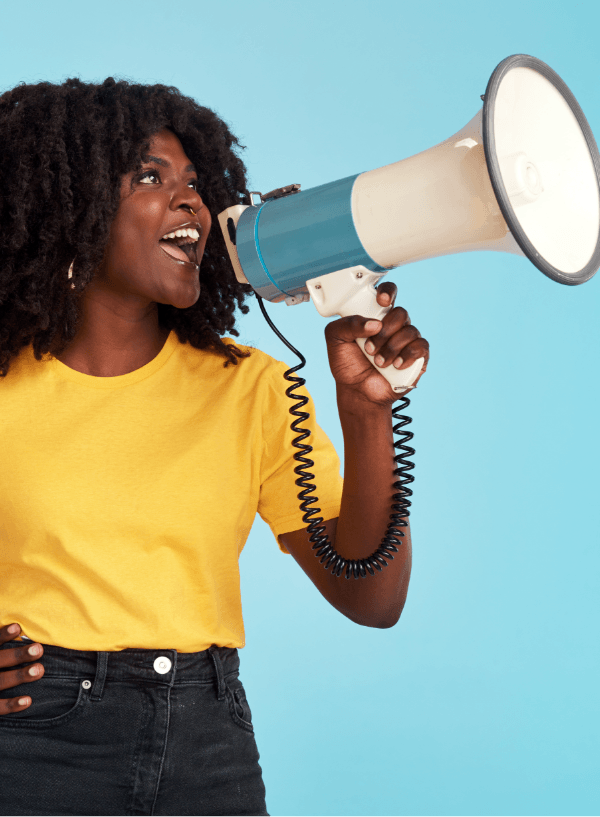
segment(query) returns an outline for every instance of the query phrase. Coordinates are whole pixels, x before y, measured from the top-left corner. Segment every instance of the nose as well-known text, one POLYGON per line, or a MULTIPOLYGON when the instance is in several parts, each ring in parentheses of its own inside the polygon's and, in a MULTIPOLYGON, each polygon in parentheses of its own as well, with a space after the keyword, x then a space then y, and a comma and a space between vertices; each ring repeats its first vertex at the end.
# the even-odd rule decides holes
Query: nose
POLYGON ((171 209, 176 210, 183 209, 196 215, 203 206, 203 201, 199 193, 187 184, 182 184, 174 194, 171 201, 171 209))

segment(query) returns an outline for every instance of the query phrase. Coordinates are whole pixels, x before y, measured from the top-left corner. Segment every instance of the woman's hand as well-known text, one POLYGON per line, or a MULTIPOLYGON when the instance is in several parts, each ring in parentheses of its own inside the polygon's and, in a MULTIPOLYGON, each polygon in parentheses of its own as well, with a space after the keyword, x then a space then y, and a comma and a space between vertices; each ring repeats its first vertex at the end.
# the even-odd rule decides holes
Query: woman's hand
MULTIPOLYGON (((414 388, 425 371, 429 360, 429 344, 411 323, 407 311, 400 307, 390 309, 381 322, 376 320, 374 328, 367 330, 368 319, 358 316, 345 317, 328 324, 325 331, 330 367, 337 384, 347 393, 376 404, 388 406, 399 399, 403 393, 394 392, 387 380, 374 368, 357 345, 354 339, 369 337, 373 347, 365 346, 369 355, 382 356, 383 360, 375 359, 376 364, 384 368, 391 364, 400 369, 406 369, 422 356, 425 360, 423 370, 415 382, 410 388, 414 388)), ((391 282, 386 282, 377 287, 377 303, 381 306, 387 306, 394 301, 398 287, 391 282)))
MULTIPOLYGON (((44 675, 44 667, 40 664, 15 670, 7 670, 8 667, 12 667, 23 663, 35 661, 41 657, 43 653, 42 645, 33 643, 10 649, 0 650, 0 692, 24 683, 38 680, 44 675), (29 673, 37 667, 38 673, 34 675, 29 673), (30 654, 33 649, 40 650, 35 654, 30 654)), ((26 709, 31 703, 31 698, 22 696, 18 698, 0 698, 0 716, 26 709)), ((0 644, 6 643, 17 637, 21 631, 19 625, 8 625, 0 628, 0 644), (10 631, 12 627, 16 627, 15 632, 10 631)))

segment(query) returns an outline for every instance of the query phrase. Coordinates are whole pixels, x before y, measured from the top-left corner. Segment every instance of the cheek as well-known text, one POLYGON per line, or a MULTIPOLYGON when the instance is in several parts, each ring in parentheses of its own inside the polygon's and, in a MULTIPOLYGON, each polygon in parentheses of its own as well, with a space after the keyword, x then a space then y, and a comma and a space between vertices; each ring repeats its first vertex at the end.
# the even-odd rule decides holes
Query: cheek
POLYGON ((109 244, 110 251, 130 261, 137 256, 149 253, 153 249, 152 245, 154 236, 160 229, 163 212, 159 204, 147 201, 135 208, 124 208, 119 211, 111 229, 111 238, 109 244))

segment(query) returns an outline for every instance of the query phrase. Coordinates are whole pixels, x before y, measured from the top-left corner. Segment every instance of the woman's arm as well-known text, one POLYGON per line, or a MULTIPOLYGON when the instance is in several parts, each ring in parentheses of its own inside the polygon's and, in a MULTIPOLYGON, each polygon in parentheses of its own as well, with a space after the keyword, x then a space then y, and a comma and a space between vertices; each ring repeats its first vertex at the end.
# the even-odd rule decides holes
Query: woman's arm
MULTIPOLYGON (((327 533, 337 552, 347 559, 365 558, 378 548, 387 529, 392 511, 395 477, 392 473, 395 469, 391 410, 385 407, 357 405, 354 396, 338 386, 337 399, 344 440, 345 461, 343 490, 340 517, 323 522, 327 533)), ((306 529, 280 534, 279 540, 293 556, 321 593, 335 608, 356 623, 366 626, 386 628, 397 624, 406 600, 411 570, 411 547, 410 530, 407 526, 398 552, 381 571, 362 579, 339 578, 326 571, 312 549, 306 529)))

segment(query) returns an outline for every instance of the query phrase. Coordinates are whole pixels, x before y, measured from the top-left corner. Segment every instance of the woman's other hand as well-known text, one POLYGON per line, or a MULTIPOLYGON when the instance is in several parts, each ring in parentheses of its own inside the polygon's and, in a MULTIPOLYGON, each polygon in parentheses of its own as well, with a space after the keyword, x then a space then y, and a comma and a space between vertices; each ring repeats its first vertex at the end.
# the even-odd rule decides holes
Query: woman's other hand
MULTIPOLYGON (((44 675, 44 667, 40 664, 36 664, 11 671, 9 668, 25 663, 37 661, 43 655, 43 649, 40 644, 33 643, 21 645, 13 649, 0 649, 0 694, 4 691, 23 683, 38 680, 44 675), (31 674, 33 669, 37 669, 37 674, 31 674), (33 655, 30 651, 38 649, 33 655)), ((26 709, 31 703, 31 698, 27 696, 21 696, 17 698, 0 698, 0 716, 26 709)), ((18 637, 21 631, 20 626, 16 624, 12 624, 0 628, 0 646, 18 637)))

